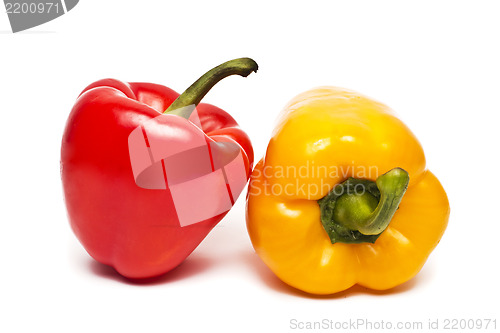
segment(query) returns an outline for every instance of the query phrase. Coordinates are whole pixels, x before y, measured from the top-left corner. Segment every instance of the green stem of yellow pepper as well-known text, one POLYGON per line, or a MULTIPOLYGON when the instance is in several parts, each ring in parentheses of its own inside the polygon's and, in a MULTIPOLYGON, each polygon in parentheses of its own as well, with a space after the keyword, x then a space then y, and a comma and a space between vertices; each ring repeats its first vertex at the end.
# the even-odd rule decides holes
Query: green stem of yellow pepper
POLYGON ((332 243, 340 242, 349 243, 375 242, 379 235, 386 229, 398 207, 408 186, 409 176, 407 172, 400 168, 395 168, 377 178, 376 182, 368 180, 351 178, 338 185, 323 198, 318 201, 321 212, 321 221, 332 243))

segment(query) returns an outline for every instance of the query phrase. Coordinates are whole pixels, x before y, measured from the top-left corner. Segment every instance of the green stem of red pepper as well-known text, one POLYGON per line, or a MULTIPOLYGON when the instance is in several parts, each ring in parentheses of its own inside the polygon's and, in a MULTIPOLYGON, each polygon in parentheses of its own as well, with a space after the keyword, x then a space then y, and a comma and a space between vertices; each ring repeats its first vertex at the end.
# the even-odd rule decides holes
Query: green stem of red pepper
POLYGON ((374 242, 388 226, 406 191, 409 181, 409 174, 401 168, 395 168, 378 177, 375 182, 363 179, 350 178, 344 182, 338 185, 323 198, 318 201, 320 208, 322 224, 330 238, 332 244, 337 242, 350 243, 374 242))
POLYGON ((180 95, 167 109, 163 114, 168 114, 177 115, 182 117, 188 119, 191 114, 203 98, 214 85, 226 77, 233 75, 239 75, 245 77, 252 73, 257 71, 258 67, 257 63, 253 60, 249 58, 240 58, 238 59, 230 60, 212 69, 203 75, 180 95))

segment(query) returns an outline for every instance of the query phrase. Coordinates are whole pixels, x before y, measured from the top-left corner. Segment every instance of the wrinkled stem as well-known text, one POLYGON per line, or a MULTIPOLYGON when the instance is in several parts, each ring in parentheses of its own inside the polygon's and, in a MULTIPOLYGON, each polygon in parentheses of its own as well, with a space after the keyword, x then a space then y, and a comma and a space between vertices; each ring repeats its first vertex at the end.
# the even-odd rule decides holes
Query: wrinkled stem
POLYGON ((395 168, 377 178, 376 182, 351 178, 334 189, 326 196, 318 201, 321 211, 321 221, 332 242, 356 243, 367 242, 374 242, 383 231, 387 228, 405 193, 409 182, 409 174, 401 168, 395 168))

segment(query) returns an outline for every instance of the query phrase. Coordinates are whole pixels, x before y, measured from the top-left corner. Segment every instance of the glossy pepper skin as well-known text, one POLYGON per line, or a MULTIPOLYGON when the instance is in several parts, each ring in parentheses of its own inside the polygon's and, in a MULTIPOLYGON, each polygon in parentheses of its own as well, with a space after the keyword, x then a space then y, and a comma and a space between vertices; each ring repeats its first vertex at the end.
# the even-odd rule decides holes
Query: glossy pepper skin
MULTIPOLYGON (((88 253, 99 262, 112 266, 122 275, 129 278, 149 278, 165 273, 177 266, 193 251, 209 232, 223 217, 225 213, 192 225, 179 227, 170 190, 150 190, 137 186, 132 175, 128 144, 128 135, 145 121, 152 121, 166 110, 180 95, 165 86, 149 83, 127 83, 112 79, 105 79, 94 83, 85 88, 78 98, 68 119, 62 140, 61 157, 61 171, 65 200, 72 229, 88 253)), ((217 107, 202 103, 197 106, 198 115, 207 140, 233 141, 241 148, 248 174, 253 162, 253 150, 248 137, 229 114, 217 107)), ((190 140, 191 124, 185 125, 163 125, 166 141, 173 132, 183 140, 190 140)), ((218 196, 211 189, 201 188, 209 196, 218 196)))
POLYGON ((416 138, 388 107, 350 90, 332 87, 321 87, 298 95, 285 108, 281 114, 264 158, 256 166, 250 180, 247 202, 247 225, 250 237, 256 252, 272 271, 283 281, 293 287, 312 294, 331 294, 345 290, 356 284, 378 290, 389 289, 407 281, 417 274, 445 231, 449 215, 449 204, 445 191, 436 177, 427 169, 423 150, 416 138), (405 170, 410 177, 406 192, 387 227, 374 242, 364 242, 352 244, 341 242, 332 243, 321 222, 321 213, 318 201, 326 196, 333 187, 350 177, 374 180, 394 168, 405 170), (276 172, 285 168, 305 171, 297 176, 291 172, 276 172), (326 167, 332 172, 323 173, 326 167))

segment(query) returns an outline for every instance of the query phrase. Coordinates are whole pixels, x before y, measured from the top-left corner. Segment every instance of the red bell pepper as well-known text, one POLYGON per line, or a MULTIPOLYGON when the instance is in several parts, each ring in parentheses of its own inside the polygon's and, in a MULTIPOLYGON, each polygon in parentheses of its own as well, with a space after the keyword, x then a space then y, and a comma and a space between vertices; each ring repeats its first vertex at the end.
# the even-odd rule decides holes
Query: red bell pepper
POLYGON ((246 76, 257 69, 257 64, 248 57, 227 62, 206 73, 181 95, 164 86, 148 83, 127 83, 112 79, 100 80, 88 86, 79 96, 69 116, 62 140, 61 157, 61 172, 65 201, 71 226, 78 239, 93 258, 102 263, 113 267, 122 275, 129 278, 145 278, 161 275, 178 266, 197 246, 230 209, 248 179, 253 163, 253 151, 249 138, 228 113, 210 104, 199 104, 204 95, 222 78, 235 74, 246 76), (242 171, 238 171, 237 158, 241 160, 242 171), (200 137, 204 144, 194 147, 192 142, 200 142, 200 137), (203 157, 208 149, 210 159, 203 157), (158 156, 164 153, 169 156, 158 156))

